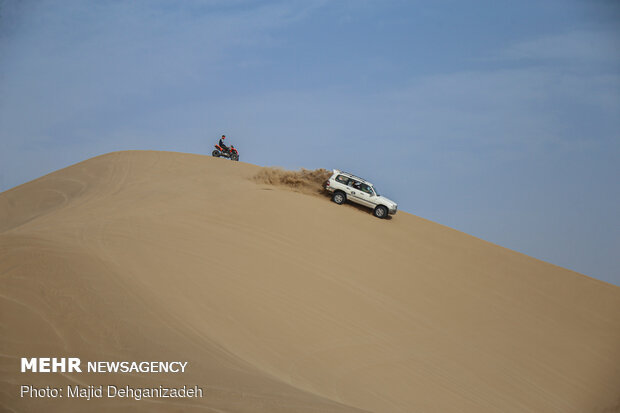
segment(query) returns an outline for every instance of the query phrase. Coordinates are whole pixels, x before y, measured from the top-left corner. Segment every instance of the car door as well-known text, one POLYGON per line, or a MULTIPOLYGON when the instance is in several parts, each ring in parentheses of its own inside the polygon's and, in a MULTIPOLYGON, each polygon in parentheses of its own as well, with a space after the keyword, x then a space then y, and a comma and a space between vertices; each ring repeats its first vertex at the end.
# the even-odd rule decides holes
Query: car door
POLYGON ((372 206, 369 200, 369 195, 362 190, 362 183, 354 179, 350 179, 347 189, 348 199, 353 202, 366 206, 372 206))
POLYGON ((360 184, 359 182, 351 178, 350 177, 347 183, 343 189, 346 192, 347 198, 349 201, 357 203, 359 202, 356 197, 356 190, 357 192, 356 186, 360 184))
POLYGON ((359 191, 357 191, 356 195, 359 199, 361 204, 373 208, 375 207, 375 204, 373 198, 372 198, 374 194, 372 190, 369 185, 362 183, 360 186, 359 191))
POLYGON ((348 185, 349 181, 349 178, 343 175, 339 175, 335 178, 334 186, 333 184, 334 189, 340 189, 346 192, 348 197, 348 195, 350 191, 350 189, 348 185))

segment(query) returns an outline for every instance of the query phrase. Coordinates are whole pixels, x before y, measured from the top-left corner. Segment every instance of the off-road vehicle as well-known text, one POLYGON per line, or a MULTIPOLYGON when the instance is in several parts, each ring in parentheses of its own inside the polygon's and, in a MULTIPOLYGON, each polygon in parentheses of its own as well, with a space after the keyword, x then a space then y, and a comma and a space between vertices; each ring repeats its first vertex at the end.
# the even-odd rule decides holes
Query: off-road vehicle
POLYGON ((373 184, 359 177, 349 173, 334 169, 331 177, 323 185, 324 189, 332 193, 332 200, 339 205, 345 203, 347 200, 373 209, 373 214, 379 218, 384 218, 397 212, 397 204, 389 199, 378 194, 373 184))

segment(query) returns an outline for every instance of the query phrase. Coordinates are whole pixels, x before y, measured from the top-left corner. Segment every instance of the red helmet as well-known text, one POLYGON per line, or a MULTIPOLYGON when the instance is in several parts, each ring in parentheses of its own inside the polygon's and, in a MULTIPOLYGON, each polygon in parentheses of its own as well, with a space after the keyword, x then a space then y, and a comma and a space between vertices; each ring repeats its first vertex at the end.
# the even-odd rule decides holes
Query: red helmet
POLYGON ((222 135, 222 139, 225 139, 226 136, 224 135, 222 135))

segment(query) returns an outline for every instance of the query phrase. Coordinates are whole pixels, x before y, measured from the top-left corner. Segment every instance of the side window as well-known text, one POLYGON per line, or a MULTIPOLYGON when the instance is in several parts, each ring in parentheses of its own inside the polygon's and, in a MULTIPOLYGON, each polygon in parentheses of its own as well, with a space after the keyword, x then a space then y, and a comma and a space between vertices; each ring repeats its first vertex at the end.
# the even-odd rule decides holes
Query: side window
POLYGON ((349 185, 357 189, 361 189, 361 183, 355 180, 351 179, 349 182, 349 185))
POLYGON ((350 179, 342 175, 338 175, 335 180, 346 185, 348 182, 349 180, 350 179))
POLYGON ((364 192, 370 195, 373 195, 373 192, 369 185, 365 184, 361 184, 361 188, 360 189, 364 192))

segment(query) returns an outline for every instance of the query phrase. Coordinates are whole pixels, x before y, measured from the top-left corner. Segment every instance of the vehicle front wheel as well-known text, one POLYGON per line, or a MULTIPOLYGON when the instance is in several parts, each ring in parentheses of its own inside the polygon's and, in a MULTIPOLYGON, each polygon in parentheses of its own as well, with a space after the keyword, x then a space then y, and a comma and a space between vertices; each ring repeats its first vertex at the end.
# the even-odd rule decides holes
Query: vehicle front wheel
POLYGON ((232 153, 231 158, 234 161, 238 161, 239 159, 239 155, 235 154, 233 154, 232 153))
POLYGON ((387 216, 388 212, 387 208, 385 206, 379 205, 374 210, 374 215, 379 218, 384 218, 387 216))
POLYGON ((220 156, 220 152, 218 150, 214 150, 212 153, 213 158, 214 157, 218 157, 220 156))
POLYGON ((342 192, 338 191, 337 193, 336 191, 332 197, 333 202, 334 202, 339 205, 343 204, 346 200, 346 195, 342 192))

